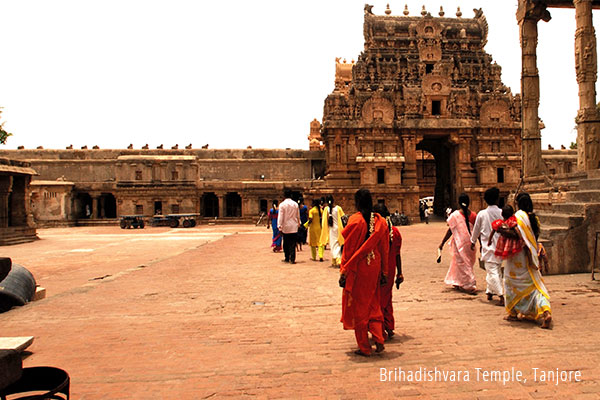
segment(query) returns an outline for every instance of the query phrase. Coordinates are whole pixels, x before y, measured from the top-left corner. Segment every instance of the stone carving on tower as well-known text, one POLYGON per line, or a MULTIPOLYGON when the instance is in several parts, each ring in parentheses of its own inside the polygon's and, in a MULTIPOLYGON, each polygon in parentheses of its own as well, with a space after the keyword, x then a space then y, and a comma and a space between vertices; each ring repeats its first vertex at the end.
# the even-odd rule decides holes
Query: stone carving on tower
POLYGON ((335 89, 325 100, 321 136, 325 145, 327 165, 326 184, 349 201, 357 187, 369 187, 377 200, 385 201, 388 207, 416 215, 419 196, 435 195, 437 212, 454 205, 459 192, 464 191, 475 195, 475 205, 481 199, 484 186, 498 186, 504 191, 518 183, 520 172, 520 97, 514 94, 501 82, 501 68, 484 49, 487 40, 488 26, 482 9, 475 9, 473 18, 446 18, 442 9, 438 19, 423 9, 420 16, 409 16, 408 10, 398 17, 388 8, 383 16, 374 14, 372 6, 366 4, 364 16, 364 49, 356 61, 349 64, 336 59, 335 89))
POLYGON ((324 149, 324 145, 322 143, 321 132, 320 134, 321 127, 321 123, 315 118, 310 124, 310 133, 308 137, 310 150, 318 151, 324 149))

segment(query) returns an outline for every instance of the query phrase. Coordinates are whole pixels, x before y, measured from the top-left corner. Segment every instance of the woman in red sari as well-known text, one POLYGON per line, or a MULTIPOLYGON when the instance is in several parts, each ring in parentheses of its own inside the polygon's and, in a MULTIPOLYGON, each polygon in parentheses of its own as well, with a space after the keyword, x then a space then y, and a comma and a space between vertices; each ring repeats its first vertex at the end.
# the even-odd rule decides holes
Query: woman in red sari
POLYGON ((350 217, 347 224, 342 233, 344 240, 344 245, 341 264, 340 286, 344 288, 342 298, 342 316, 341 321, 345 330, 354 330, 359 350, 354 352, 359 355, 370 356, 372 349, 368 335, 370 331, 376 345, 376 352, 384 351, 383 320, 380 301, 380 284, 386 284, 387 265, 389 246, 389 237, 388 226, 384 218, 372 211, 373 207, 371 195, 367 189, 359 189, 355 195, 356 208, 360 211, 350 217))
POLYGON ((402 237, 399 230, 391 223, 390 214, 386 206, 381 203, 374 205, 374 210, 386 220, 388 226, 389 238, 389 250, 387 270, 387 283, 381 287, 381 307, 384 319, 384 337, 386 340, 391 339, 394 335, 395 323, 393 306, 392 301, 392 293, 395 282, 397 290, 404 280, 401 263, 401 255, 402 237))

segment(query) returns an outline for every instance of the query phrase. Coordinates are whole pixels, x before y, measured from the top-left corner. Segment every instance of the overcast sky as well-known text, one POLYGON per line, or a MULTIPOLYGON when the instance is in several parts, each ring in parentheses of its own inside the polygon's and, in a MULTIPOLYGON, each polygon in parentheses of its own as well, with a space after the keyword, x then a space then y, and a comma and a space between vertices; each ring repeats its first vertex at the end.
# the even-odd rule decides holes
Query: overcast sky
MULTIPOLYGON (((136 149, 147 143, 153 148, 161 144, 169 148, 175 144, 200 146, 209 143, 211 148, 308 148, 309 123, 314 117, 322 121, 323 101, 334 88, 335 58, 356 59, 363 48, 363 0, 247 1, 153 0, 0 0, 0 40, 2 52, 0 67, 0 103, 5 129, 13 133, 5 148, 27 147, 63 148, 71 144, 75 147, 98 145, 102 148, 124 148, 132 143, 136 149)), ((547 128, 542 131, 543 145, 567 145, 576 138, 573 130, 578 101, 574 65, 574 10, 552 10, 552 21, 539 23, 538 65, 541 83, 540 115, 547 128)), ((503 81, 515 93, 520 92, 520 50, 516 17, 516 0, 428 1, 389 2, 393 15, 401 15, 406 2, 412 15, 420 15, 422 5, 436 17, 441 4, 450 18, 460 5, 464 17, 472 18, 474 8, 482 7, 489 24, 489 39, 486 50, 503 69, 503 81)), ((383 15, 387 1, 371 1, 374 14, 383 15)))

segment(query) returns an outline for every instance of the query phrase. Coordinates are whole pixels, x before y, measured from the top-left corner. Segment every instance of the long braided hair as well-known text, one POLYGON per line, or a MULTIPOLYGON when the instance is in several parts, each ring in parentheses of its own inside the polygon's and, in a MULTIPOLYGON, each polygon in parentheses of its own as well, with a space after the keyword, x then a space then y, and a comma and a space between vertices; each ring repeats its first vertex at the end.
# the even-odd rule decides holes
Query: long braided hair
POLYGON ((469 234, 471 233, 470 229, 469 216, 470 213, 468 207, 470 203, 470 199, 468 195, 465 193, 461 193, 458 198, 459 207, 460 207, 463 212, 466 224, 469 234))
POLYGON ((539 238, 540 228, 536 214, 533 211, 533 204, 530 195, 525 192, 521 192, 516 198, 518 209, 526 212, 529 218, 536 240, 539 238))
POLYGON ((378 203, 373 206, 373 211, 377 213, 381 216, 386 220, 388 226, 388 230, 390 233, 390 246, 392 242, 393 231, 392 230, 392 226, 393 226, 390 219, 390 215, 389 211, 385 205, 386 204, 380 203, 378 203))
POLYGON ((328 213, 328 226, 333 226, 332 208, 334 205, 334 199, 332 195, 328 195, 326 198, 326 207, 328 207, 329 208, 328 213))

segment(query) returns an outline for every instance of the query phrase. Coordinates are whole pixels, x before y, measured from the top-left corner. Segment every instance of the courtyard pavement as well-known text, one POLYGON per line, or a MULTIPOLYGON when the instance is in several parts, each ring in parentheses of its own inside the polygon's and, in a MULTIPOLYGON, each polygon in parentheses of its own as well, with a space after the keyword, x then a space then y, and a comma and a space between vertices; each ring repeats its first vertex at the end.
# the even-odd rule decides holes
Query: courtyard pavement
POLYGON ((38 230, 40 241, 1 248, 1 254, 30 269, 47 292, 46 298, 0 315, 0 336, 36 336, 25 357, 24 366, 52 365, 66 369, 70 373, 72 399, 194 399, 239 398, 375 399, 400 397, 452 399, 600 398, 600 307, 600 284, 585 274, 546 277, 555 321, 553 330, 543 330, 533 323, 503 321, 504 309, 485 299, 485 272, 476 267, 479 295, 473 296, 452 290, 442 283, 450 260, 447 248, 441 264, 435 263, 437 247, 446 229, 445 222, 400 227, 404 241, 402 253, 405 281, 394 295, 397 333, 381 355, 364 358, 352 354, 356 347, 353 331, 344 331, 339 321, 341 290, 338 286, 338 271, 330 267, 328 250, 326 263, 312 262, 308 246, 298 254, 297 265, 281 263, 283 256, 270 251, 270 230, 249 225, 201 226, 190 229, 151 228, 124 231, 116 227, 55 228, 38 230), (547 371, 558 371, 558 383, 547 371))

